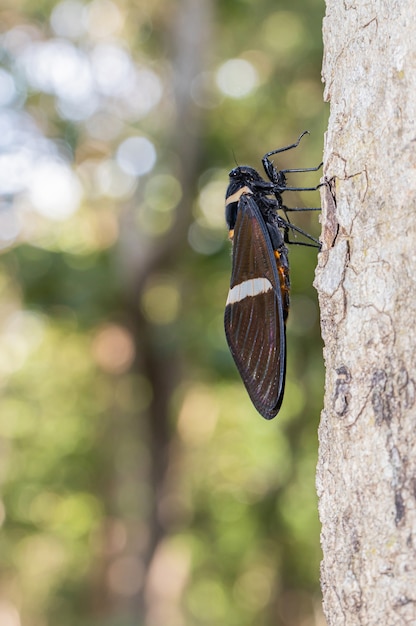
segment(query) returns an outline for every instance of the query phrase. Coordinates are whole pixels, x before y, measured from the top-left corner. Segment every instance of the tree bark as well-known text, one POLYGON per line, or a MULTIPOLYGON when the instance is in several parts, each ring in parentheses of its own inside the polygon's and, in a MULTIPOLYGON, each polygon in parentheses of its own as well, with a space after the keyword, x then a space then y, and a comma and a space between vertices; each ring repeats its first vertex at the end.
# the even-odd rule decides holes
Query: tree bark
POLYGON ((322 312, 322 332, 325 344, 326 378, 325 404, 319 429, 320 447, 317 480, 322 528, 323 559, 321 572, 325 615, 330 626, 416 624, 416 407, 415 403, 416 321, 416 5, 414 0, 389 1, 327 0, 324 34, 325 49, 323 70, 326 100, 331 100, 331 112, 325 148, 324 172, 329 184, 323 192, 323 247, 316 280, 322 312))

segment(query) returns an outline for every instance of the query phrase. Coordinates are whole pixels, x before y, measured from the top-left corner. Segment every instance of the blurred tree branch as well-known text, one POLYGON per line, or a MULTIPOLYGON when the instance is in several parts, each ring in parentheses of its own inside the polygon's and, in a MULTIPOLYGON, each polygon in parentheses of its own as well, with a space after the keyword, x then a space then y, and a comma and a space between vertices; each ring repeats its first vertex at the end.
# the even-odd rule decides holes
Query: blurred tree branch
MULTIPOLYGON (((203 123, 203 114, 192 98, 191 93, 192 82, 205 68, 210 43, 212 8, 210 0, 203 0, 196 5, 192 0, 180 0, 176 7, 176 14, 171 32, 165 34, 172 51, 172 74, 171 86, 174 96, 175 109, 171 118, 171 127, 165 142, 165 153, 170 161, 170 166, 177 173, 182 189, 182 198, 176 209, 172 226, 163 236, 152 238, 147 234, 142 234, 132 225, 134 217, 131 210, 124 215, 121 223, 122 237, 120 244, 120 253, 122 261, 122 271, 127 277, 129 284, 128 289, 135 299, 142 288, 142 283, 153 271, 168 266, 178 258, 186 240, 188 229, 191 219, 196 177, 199 171, 199 161, 203 146, 201 140, 201 130, 203 123)), ((140 202, 140 190, 134 202, 140 202)))
MULTIPOLYGON (((177 348, 175 324, 170 325, 169 332, 173 338, 167 350, 161 350, 159 341, 160 327, 144 316, 139 305, 145 285, 152 275, 174 272, 187 246, 187 234, 191 219, 201 152, 203 148, 200 137, 203 121, 200 108, 196 107, 191 96, 191 83, 205 67, 211 28, 211 0, 196 3, 191 0, 182 0, 176 4, 176 14, 172 31, 169 35, 173 51, 172 60, 172 85, 175 107, 170 134, 165 144, 165 152, 175 161, 168 165, 176 169, 182 190, 182 198, 176 209, 172 226, 163 236, 150 238, 148 233, 142 235, 133 225, 134 206, 123 216, 120 243, 121 272, 124 278, 128 311, 128 326, 133 329, 138 357, 136 363, 137 371, 149 381, 152 391, 152 399, 145 416, 149 435, 150 457, 150 489, 152 500, 152 511, 148 520, 149 538, 145 560, 148 567, 159 543, 167 530, 160 513, 160 497, 164 491, 171 435, 170 419, 172 396, 180 381, 181 359, 177 348)), ((133 602, 137 615, 137 603, 140 615, 145 612, 143 598, 140 594, 133 602)), ((147 588, 148 612, 152 613, 154 594, 147 588)))

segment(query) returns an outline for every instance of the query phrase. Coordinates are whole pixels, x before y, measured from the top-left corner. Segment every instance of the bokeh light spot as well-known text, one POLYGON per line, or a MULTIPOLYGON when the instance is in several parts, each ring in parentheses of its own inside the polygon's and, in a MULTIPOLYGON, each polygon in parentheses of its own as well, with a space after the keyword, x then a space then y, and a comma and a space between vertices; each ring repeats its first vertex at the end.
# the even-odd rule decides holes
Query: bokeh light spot
POLYGON ((235 596, 239 604, 246 607, 250 611, 258 611, 267 605, 270 600, 272 592, 272 585, 274 581, 273 570, 265 565, 257 564, 246 571, 238 580, 235 586, 234 591, 235 596))
POLYGON ((3 626, 21 626, 21 622, 19 613, 17 609, 14 605, 9 602, 5 600, 0 600, 0 624, 3 626))
MULTIPOLYGON (((29 150, 25 147, 21 148, 15 145, 11 150, 0 155, 0 192, 5 195, 18 193, 24 189, 28 182, 32 174, 33 156, 29 150)), ((0 119, 0 134, 3 129, 0 119)))
POLYGON ((197 621, 203 621, 207 623, 227 623, 225 618, 227 611, 227 601, 224 589, 218 581, 213 579, 206 578, 195 582, 189 593, 189 609, 197 621))
POLYGON ((172 621, 172 617, 171 613, 176 607, 176 602, 180 599, 189 576, 191 564, 191 556, 189 548, 184 541, 170 539, 166 539, 159 543, 150 565, 147 583, 148 597, 152 599, 158 615, 154 615, 150 623, 168 624, 177 623, 172 621))
POLYGON ((126 173, 135 176, 140 176, 146 174, 154 167, 156 160, 156 151, 153 144, 146 137, 131 137, 122 142, 117 151, 116 159, 119 165, 126 173))
MULTIPOLYGON (((203 220, 199 219, 191 224, 188 231, 188 241, 193 250, 199 254, 208 255, 216 254, 222 247, 225 240, 225 234, 221 235, 216 231, 206 225, 203 220)), ((224 234, 225 232, 225 226, 224 228, 224 234)))
POLYGON ((172 227, 174 212, 172 211, 159 211, 152 208, 145 204, 139 207, 135 217, 138 229, 143 235, 147 235, 151 237, 155 237, 160 236, 168 231, 172 227))
POLYGON ((142 296, 141 305, 143 312, 148 320, 155 324, 165 325, 171 323, 177 318, 179 311, 181 302, 181 298, 179 290, 177 286, 171 278, 167 277, 158 277, 149 282, 144 291, 142 296))
POLYGON ((124 94, 123 106, 126 113, 131 119, 139 119, 151 111, 159 102, 162 96, 163 88, 161 80, 153 71, 146 68, 136 68, 134 81, 129 85, 124 94))
POLYGON ((256 69, 249 61, 242 59, 230 59, 220 66, 216 75, 216 81, 219 88, 224 94, 232 98, 240 99, 247 96, 254 90, 258 83, 258 75, 256 69))
POLYGON ((266 18, 263 28, 263 38, 266 44, 275 51, 284 56, 294 51, 294 49, 300 46, 304 40, 306 35, 301 19, 295 12, 285 11, 277 11, 266 18))
POLYGON ((21 223, 17 211, 14 209, 13 204, 0 198, 0 249, 4 248, 13 243, 19 234, 21 229, 21 223))
POLYGON ((88 4, 84 10, 84 22, 87 26, 90 36, 95 39, 102 38, 107 38, 119 32, 122 28, 124 21, 123 15, 117 5, 109 0, 94 0, 88 4))
POLYGON ((123 126, 122 120, 111 113, 101 110, 99 110, 85 121, 86 128, 91 136, 104 142, 110 142, 118 137, 122 130, 123 126))
POLYGON ((16 89, 14 80, 11 74, 5 70, 0 67, 0 106, 7 106, 12 102, 16 95, 16 89))
POLYGON ((97 187, 101 194, 109 197, 121 199, 130 197, 135 191, 137 184, 137 179, 131 175, 122 170, 116 161, 110 159, 108 160, 102 161, 97 165, 95 178, 97 185, 97 187))
POLYGON ((129 369, 134 359, 135 353, 135 349, 133 339, 130 333, 125 328, 115 324, 111 324, 103 327, 98 331, 93 340, 92 349, 93 356, 96 362, 103 370, 112 374, 121 374, 129 369))
POLYGON ((198 201, 206 223, 210 227, 215 229, 224 230, 225 226, 224 208, 225 200, 225 194, 224 179, 220 180, 215 180, 210 182, 204 186, 199 195, 198 201))
POLYGON ((44 159, 33 166, 32 175, 28 190, 31 203, 38 213, 46 217, 56 220, 65 220, 70 216, 78 209, 82 193, 82 187, 76 175, 65 163, 56 160, 44 159))
POLYGON ((60 98, 75 101, 88 100, 93 94, 93 79, 90 64, 86 53, 67 40, 52 39, 45 42, 37 42, 28 46, 21 58, 29 82, 36 89, 56 94, 60 98))
POLYGON ((20 369, 24 364, 30 353, 36 349, 43 339, 45 323, 42 316, 33 312, 20 310, 11 314, 5 322, 0 335, 0 373, 6 374, 14 372, 20 369))
POLYGON ((149 208, 163 213, 170 211, 176 207, 182 196, 182 191, 180 183, 174 176, 167 174, 161 174, 152 177, 146 184, 144 195, 145 201, 149 208))
POLYGON ((57 35, 71 39, 77 39, 86 31, 82 22, 82 16, 85 9, 85 4, 77 0, 64 0, 55 6, 51 14, 50 21, 52 28, 57 35))
POLYGON ((77 493, 67 494, 63 497, 57 499, 56 504, 51 511, 50 524, 56 533, 68 537, 81 537, 90 533, 100 515, 100 505, 98 499, 86 492, 79 492, 77 493))
POLYGON ((96 46, 91 57, 94 76, 99 90, 105 95, 110 96, 117 97, 128 84, 134 80, 135 67, 132 59, 128 52, 119 45, 106 43, 103 43, 96 46))
POLYGON ((183 441, 190 445, 200 445, 208 442, 211 438, 215 430, 219 415, 219 405, 212 393, 209 389, 201 386, 195 386, 189 390, 185 397, 179 413, 178 424, 178 431, 183 441))

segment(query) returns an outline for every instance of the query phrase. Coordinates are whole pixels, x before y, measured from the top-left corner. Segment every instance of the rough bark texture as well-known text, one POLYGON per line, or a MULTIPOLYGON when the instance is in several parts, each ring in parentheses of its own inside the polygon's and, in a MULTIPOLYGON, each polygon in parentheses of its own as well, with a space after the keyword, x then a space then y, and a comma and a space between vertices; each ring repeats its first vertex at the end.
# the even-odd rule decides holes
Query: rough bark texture
POLYGON ((416 624, 416 237, 416 4, 414 0, 328 0, 324 28, 325 51, 323 72, 326 98, 332 105, 325 149, 325 174, 330 183, 323 193, 324 246, 316 279, 322 311, 322 326, 327 370, 325 404, 320 427, 320 455, 317 478, 322 526, 322 582, 325 613, 330 626, 416 624))

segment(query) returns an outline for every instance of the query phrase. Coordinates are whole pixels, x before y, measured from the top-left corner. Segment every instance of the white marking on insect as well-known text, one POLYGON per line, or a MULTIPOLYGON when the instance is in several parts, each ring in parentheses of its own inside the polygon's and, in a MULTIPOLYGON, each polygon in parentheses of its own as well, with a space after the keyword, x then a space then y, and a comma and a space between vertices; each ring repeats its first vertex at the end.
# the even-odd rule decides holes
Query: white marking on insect
POLYGON ((242 195, 247 194, 252 194, 252 192, 248 186, 243 186, 236 192, 230 196, 229 195, 226 199, 226 203, 225 204, 226 206, 235 202, 239 201, 242 195))
POLYGON ((228 295, 226 305, 233 304, 241 301, 247 297, 254 297, 260 294, 265 293, 273 289, 271 282, 266 278, 258 278, 250 279, 239 284, 230 289, 228 295))

